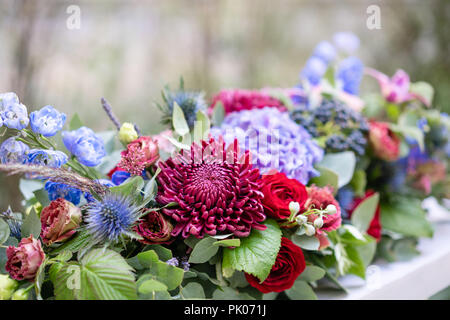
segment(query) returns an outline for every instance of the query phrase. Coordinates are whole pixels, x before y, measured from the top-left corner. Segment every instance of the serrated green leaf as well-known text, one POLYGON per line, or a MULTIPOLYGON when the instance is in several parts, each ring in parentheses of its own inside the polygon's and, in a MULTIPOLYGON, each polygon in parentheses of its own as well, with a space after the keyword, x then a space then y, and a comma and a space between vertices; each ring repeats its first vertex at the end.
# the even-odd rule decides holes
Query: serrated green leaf
POLYGON ((361 202, 354 210, 351 216, 351 222, 360 232, 365 233, 369 227, 369 226, 375 215, 375 213, 379 204, 379 193, 375 193, 369 197, 368 197, 361 202))
POLYGON ((308 265, 310 266, 306 266, 305 270, 301 273, 297 279, 297 281, 301 281, 310 282, 316 281, 324 277, 326 272, 325 271, 325 270, 319 267, 312 265, 308 265))
POLYGON ((303 281, 299 280, 297 280, 291 288, 285 291, 286 295, 292 300, 317 300, 317 296, 309 285, 309 284, 303 281))
POLYGON ((55 299, 60 300, 120 300, 137 299, 137 294, 136 285, 132 269, 121 255, 114 251, 106 249, 92 249, 84 255, 80 262, 76 262, 62 263, 53 265, 51 269, 56 268, 57 272, 51 270, 51 277, 54 287, 55 299))
POLYGON ((211 237, 205 237, 205 238, 201 240, 194 246, 193 250, 190 255, 189 260, 190 263, 202 263, 206 262, 216 254, 219 248, 218 247, 213 245, 217 240, 211 237))
POLYGON ((240 239, 225 239, 227 240, 222 240, 214 242, 213 244, 214 246, 231 247, 239 247, 240 245, 240 239))
POLYGON ((2 219, 0 219, 0 245, 7 241, 10 235, 10 229, 8 224, 2 219))
POLYGON ((173 105, 172 124, 174 129, 176 133, 177 133, 181 136, 183 136, 188 133, 189 133, 189 127, 185 118, 184 112, 183 111, 179 105, 178 105, 175 101, 173 105))
POLYGON ((425 211, 422 209, 420 200, 411 198, 396 198, 394 203, 381 203, 381 223, 384 229, 399 233, 406 236, 419 237, 432 237, 433 233, 433 229, 431 225, 427 220, 425 215, 425 211))
POLYGON ((22 238, 28 238, 32 234, 35 239, 39 238, 41 230, 41 222, 34 208, 33 207, 31 211, 30 212, 25 218, 21 227, 21 234, 22 238))
POLYGON ((344 151, 346 152, 332 153, 326 154, 321 162, 317 164, 317 167, 323 167, 328 169, 334 172, 338 175, 338 187, 340 188, 350 182, 353 176, 354 171, 356 163, 356 158, 354 153, 350 151, 344 151))
POLYGON ((65 242, 61 245, 51 251, 52 254, 58 254, 66 250, 68 250, 72 252, 76 252, 85 247, 89 244, 89 242, 90 234, 85 230, 80 230, 71 238, 65 242))
POLYGON ((205 295, 203 287, 198 283, 193 282, 189 282, 186 286, 182 288, 181 293, 182 297, 186 300, 193 299, 205 299, 205 295))
POLYGON ((222 265, 224 270, 233 269, 246 272, 255 276, 262 282, 267 278, 274 264, 281 245, 281 231, 276 221, 269 219, 264 223, 268 229, 264 230, 259 230, 253 229, 249 237, 241 239, 241 245, 235 249, 224 248, 223 261, 222 265))

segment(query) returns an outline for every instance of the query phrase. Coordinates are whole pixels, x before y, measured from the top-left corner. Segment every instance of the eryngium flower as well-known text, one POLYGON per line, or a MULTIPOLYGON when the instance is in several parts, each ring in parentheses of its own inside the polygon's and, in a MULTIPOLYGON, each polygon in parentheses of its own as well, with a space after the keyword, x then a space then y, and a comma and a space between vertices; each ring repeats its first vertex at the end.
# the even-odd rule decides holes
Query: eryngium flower
POLYGON ((305 185, 308 180, 318 174, 313 165, 321 160, 323 156, 323 151, 312 139, 309 133, 302 127, 298 125, 290 119, 288 113, 282 112, 275 108, 263 108, 263 109, 235 112, 226 116, 220 128, 212 128, 211 133, 214 137, 223 136, 226 142, 230 143, 235 139, 239 140, 239 145, 242 149, 249 150, 252 154, 252 162, 255 167, 259 168, 263 175, 274 169, 286 174, 287 178, 296 179, 305 185))
POLYGON ((264 210, 261 202, 263 195, 258 186, 259 170, 251 167, 249 151, 241 155, 236 141, 227 147, 221 138, 218 142, 211 138, 209 141, 202 141, 200 145, 195 142, 191 147, 190 152, 182 152, 175 157, 159 163, 162 172, 158 175, 159 189, 157 201, 164 205, 174 202, 178 203, 178 207, 162 209, 163 213, 171 217, 176 223, 172 232, 173 237, 181 234, 183 238, 193 235, 198 238, 202 238, 205 234, 212 235, 231 233, 238 237, 248 237, 252 228, 262 230, 266 228, 259 223, 265 220, 264 210))
POLYGON ((99 201, 96 200, 90 203, 88 208, 86 218, 83 220, 87 223, 86 228, 91 235, 95 243, 115 243, 123 236, 132 235, 131 231, 133 226, 139 218, 139 211, 130 198, 114 193, 108 193, 99 201))

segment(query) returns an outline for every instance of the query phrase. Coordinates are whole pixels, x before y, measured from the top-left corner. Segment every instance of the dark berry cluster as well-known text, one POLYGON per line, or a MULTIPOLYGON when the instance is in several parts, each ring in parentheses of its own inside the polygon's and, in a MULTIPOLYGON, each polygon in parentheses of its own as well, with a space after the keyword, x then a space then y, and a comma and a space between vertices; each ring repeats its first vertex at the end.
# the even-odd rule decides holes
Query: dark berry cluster
POLYGON ((364 117, 359 113, 351 109, 343 103, 335 100, 324 100, 319 106, 311 110, 301 107, 293 111, 291 114, 292 119, 305 128, 313 137, 318 138, 323 141, 326 149, 331 152, 339 152, 349 150, 353 151, 360 156, 364 154, 367 141, 365 136, 369 129, 368 124, 364 117))

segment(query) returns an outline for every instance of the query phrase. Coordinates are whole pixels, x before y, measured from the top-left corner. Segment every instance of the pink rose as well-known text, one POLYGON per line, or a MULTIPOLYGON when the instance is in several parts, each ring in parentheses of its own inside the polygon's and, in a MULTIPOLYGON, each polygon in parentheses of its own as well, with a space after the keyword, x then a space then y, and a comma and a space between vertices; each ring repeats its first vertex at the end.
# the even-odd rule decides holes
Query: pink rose
POLYGON ((79 225, 82 219, 81 210, 70 202, 62 198, 54 200, 46 207, 41 211, 41 223, 42 227, 41 232, 41 237, 44 244, 49 245, 55 242, 61 242, 71 237, 76 232, 75 230, 79 225))
POLYGON ((394 161, 398 159, 400 152, 400 140, 389 127, 389 124, 384 122, 369 121, 369 142, 374 152, 375 156, 382 160, 389 161, 394 161))
POLYGON ((23 238, 17 247, 9 246, 6 251, 7 257, 7 262, 5 268, 12 278, 20 281, 26 279, 32 281, 35 277, 37 272, 45 257, 40 241, 36 240, 31 236, 28 238, 23 238))

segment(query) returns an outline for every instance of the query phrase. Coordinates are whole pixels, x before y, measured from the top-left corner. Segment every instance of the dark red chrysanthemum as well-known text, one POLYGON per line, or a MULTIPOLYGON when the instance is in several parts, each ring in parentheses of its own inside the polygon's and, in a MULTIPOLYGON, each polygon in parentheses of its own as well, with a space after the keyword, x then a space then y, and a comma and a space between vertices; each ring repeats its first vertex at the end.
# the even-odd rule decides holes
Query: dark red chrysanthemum
POLYGON ((249 153, 240 156, 237 140, 227 148, 221 138, 217 142, 212 138, 208 141, 202 141, 200 145, 195 143, 191 146, 190 153, 181 151, 179 155, 159 164, 162 171, 158 176, 159 186, 157 201, 163 205, 173 202, 179 203, 176 208, 163 208, 163 213, 171 217, 176 223, 172 232, 173 237, 181 233, 183 238, 193 235, 198 238, 202 238, 205 234, 210 235, 231 233, 238 237, 245 237, 249 235, 252 228, 264 230, 265 226, 260 224, 265 218, 262 202, 263 195, 259 188, 258 181, 260 177, 259 170, 252 167, 249 153))

